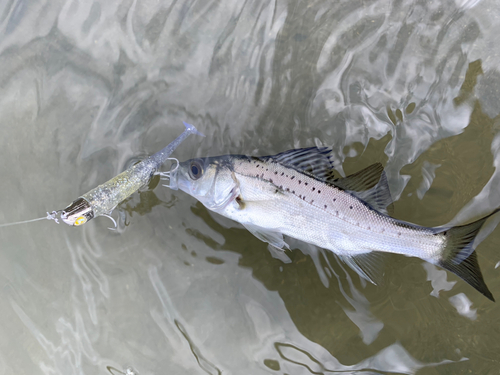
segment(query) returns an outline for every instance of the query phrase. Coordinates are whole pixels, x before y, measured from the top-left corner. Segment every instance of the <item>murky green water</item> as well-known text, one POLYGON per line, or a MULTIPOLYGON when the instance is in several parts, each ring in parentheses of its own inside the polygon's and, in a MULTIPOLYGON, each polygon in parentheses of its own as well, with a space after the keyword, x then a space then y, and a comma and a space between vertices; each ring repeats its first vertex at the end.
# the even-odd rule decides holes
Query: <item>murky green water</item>
MULTIPOLYGON (((298 147, 330 145, 342 167, 338 174, 355 172, 378 160, 385 164, 398 218, 426 226, 469 222, 500 206, 499 61, 500 6, 495 0, 415 1, 228 1, 36 1, 19 0, 0 3, 0 77, 1 223, 41 217, 47 211, 63 208, 78 196, 114 176, 139 159, 162 148, 183 130, 182 119, 196 125, 207 137, 189 139, 173 154, 180 159, 228 153, 267 155, 298 147)), ((106 229, 112 222, 101 217, 78 229, 45 221, 0 229, 0 374, 117 374, 131 366, 136 374, 482 374, 500 373, 500 308, 453 275, 413 257, 390 256, 385 265, 384 285, 368 285, 330 253, 293 240, 291 251, 278 255, 240 226, 213 213, 180 191, 173 192, 154 181, 151 188, 134 195, 119 207, 120 227, 116 233, 106 229)), ((477 248, 485 281, 496 298, 500 298, 500 232, 496 228, 477 248)), ((493 218, 483 237, 497 224, 493 218)))

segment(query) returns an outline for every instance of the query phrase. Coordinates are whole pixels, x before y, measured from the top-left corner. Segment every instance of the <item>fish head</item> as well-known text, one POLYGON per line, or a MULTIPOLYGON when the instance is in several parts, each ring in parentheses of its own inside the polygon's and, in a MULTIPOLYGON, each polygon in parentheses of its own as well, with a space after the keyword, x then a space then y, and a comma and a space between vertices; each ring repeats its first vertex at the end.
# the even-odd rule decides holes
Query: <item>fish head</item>
POLYGON ((211 210, 216 211, 223 209, 233 200, 239 195, 239 189, 238 182, 234 175, 232 164, 229 159, 222 157, 216 157, 212 158, 201 158, 191 159, 181 163, 170 171, 170 187, 175 190, 179 189, 194 197, 211 210))

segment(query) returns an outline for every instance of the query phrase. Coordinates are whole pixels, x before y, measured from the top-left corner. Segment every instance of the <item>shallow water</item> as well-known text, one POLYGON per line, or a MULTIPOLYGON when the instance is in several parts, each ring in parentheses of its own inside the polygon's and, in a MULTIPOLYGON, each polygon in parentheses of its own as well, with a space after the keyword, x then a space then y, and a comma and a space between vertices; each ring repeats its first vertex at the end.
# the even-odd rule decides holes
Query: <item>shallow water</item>
MULTIPOLYGON (((203 140, 192 136, 173 154, 180 159, 228 153, 268 155, 296 147, 331 145, 340 166, 339 175, 353 173, 378 160, 386 166, 397 218, 428 226, 468 222, 500 206, 500 134, 499 110, 500 6, 495 0, 415 1, 161 1, 40 1, 13 0, 0 3, 0 148, 4 162, 0 166, 0 223, 41 217, 46 211, 63 208, 72 200, 172 141, 183 129, 182 120, 190 122, 207 135, 203 140)), ((368 285, 330 253, 292 240, 292 250, 278 255, 240 226, 210 212, 186 194, 154 183, 119 206, 120 228, 116 233, 106 229, 112 222, 101 217, 78 229, 45 221, 0 229, 0 374, 320 374, 345 373, 380 374, 496 374, 500 364, 500 308, 453 275, 420 260, 393 255, 386 260, 383 286, 368 285)), ((492 293, 500 299, 500 232, 493 218, 477 251, 483 274, 492 293)))

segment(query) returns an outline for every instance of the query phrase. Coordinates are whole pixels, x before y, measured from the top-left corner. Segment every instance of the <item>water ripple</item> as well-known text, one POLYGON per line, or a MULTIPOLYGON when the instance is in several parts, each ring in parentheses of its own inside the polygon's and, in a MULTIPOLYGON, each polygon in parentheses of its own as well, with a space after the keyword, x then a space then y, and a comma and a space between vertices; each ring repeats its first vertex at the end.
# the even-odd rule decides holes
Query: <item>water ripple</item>
MULTIPOLYGON (((182 129, 182 120, 195 124, 208 137, 188 140, 175 154, 179 159, 228 153, 268 155, 296 147, 332 146, 338 175, 353 173, 378 160, 385 165, 398 217, 425 225, 462 224, 499 207, 500 154, 498 88, 500 83, 497 3, 492 0, 447 0, 431 2, 407 0, 331 1, 98 0, 12 1, 0 3, 0 117, 2 121, 0 144, 5 163, 0 163, 2 222, 40 217, 45 211, 59 208, 171 141, 182 129)), ((434 371, 491 372, 497 370, 498 309, 449 273, 415 259, 388 256, 381 286, 368 285, 330 253, 297 243, 284 253, 270 253, 267 246, 238 225, 213 214, 182 193, 151 186, 119 206, 123 225, 113 234, 99 218, 78 229, 42 222, 1 229, 0 298, 8 302, 0 306, 0 373, 82 374, 87 373, 227 373, 418 373, 427 367, 453 365, 434 371)), ((476 242, 483 274, 494 295, 498 294, 498 237, 493 230, 500 218, 493 217, 476 242)))

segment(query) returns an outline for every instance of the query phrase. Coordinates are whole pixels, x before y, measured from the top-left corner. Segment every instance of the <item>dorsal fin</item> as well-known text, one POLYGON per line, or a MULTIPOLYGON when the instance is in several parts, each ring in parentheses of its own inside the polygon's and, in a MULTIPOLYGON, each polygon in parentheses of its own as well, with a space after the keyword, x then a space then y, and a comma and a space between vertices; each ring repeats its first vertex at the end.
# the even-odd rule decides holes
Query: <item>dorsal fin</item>
POLYGON ((292 168, 326 182, 333 184, 363 200, 376 210, 386 214, 392 209, 392 199, 382 164, 378 162, 371 165, 362 170, 344 178, 335 178, 333 173, 334 165, 331 153, 331 149, 327 147, 311 147, 285 151, 279 154, 260 157, 263 160, 270 160, 292 168))
POLYGON ((379 181, 383 173, 383 168, 382 164, 377 162, 369 166, 364 169, 359 171, 344 178, 338 179, 333 181, 335 185, 345 190, 357 192, 365 191, 374 187, 379 181))
POLYGON ((387 179, 385 172, 382 171, 380 178, 378 182, 375 186, 368 190, 362 191, 349 191, 349 192, 367 203, 373 208, 378 211, 385 214, 393 214, 393 203, 387 179))
POLYGON ((270 159, 285 166, 291 167, 304 173, 326 181, 333 176, 332 171, 334 165, 331 153, 331 148, 327 147, 312 147, 308 148, 305 148, 289 150, 275 155, 261 157, 261 159, 267 160, 270 159))

